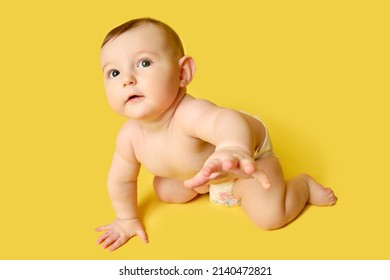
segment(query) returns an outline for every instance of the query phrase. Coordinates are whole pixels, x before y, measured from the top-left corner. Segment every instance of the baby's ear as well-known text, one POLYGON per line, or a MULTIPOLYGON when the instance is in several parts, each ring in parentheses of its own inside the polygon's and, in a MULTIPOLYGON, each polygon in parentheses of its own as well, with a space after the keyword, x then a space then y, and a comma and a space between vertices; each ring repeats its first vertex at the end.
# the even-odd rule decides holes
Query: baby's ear
POLYGON ((193 58, 189 56, 184 56, 179 60, 180 74, 180 87, 186 87, 192 80, 194 76, 196 68, 196 64, 193 58))

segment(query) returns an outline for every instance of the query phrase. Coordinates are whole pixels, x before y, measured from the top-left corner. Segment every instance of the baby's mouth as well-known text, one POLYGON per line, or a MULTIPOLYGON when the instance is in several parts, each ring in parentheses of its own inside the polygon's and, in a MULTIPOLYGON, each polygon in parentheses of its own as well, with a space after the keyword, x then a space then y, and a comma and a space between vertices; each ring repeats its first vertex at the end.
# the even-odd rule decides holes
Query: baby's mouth
POLYGON ((127 99, 126 103, 129 102, 134 102, 138 100, 144 96, 140 95, 132 95, 127 99))

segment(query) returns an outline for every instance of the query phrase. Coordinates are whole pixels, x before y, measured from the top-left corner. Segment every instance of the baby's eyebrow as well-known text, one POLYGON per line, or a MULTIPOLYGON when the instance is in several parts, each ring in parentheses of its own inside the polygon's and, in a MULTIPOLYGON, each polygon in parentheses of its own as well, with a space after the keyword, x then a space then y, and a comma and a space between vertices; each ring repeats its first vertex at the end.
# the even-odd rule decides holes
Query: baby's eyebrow
POLYGON ((102 68, 102 72, 104 72, 105 68, 112 62, 108 62, 104 64, 102 68))
POLYGON ((159 51, 157 51, 153 49, 145 49, 137 51, 132 54, 134 57, 145 56, 152 56, 156 57, 160 56, 160 55, 159 51))

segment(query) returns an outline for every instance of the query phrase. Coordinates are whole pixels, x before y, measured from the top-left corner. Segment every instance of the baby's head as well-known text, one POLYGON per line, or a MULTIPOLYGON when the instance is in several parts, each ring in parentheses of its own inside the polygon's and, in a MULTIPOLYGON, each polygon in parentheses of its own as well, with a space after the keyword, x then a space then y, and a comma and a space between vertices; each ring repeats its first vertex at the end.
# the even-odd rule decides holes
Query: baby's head
POLYGON ((186 87, 192 80, 195 70, 195 63, 191 57, 184 55, 183 46, 179 37, 173 29, 160 21, 148 18, 142 18, 129 21, 115 28, 107 34, 101 48, 101 63, 103 72, 104 84, 109 103, 113 109, 122 115, 133 118, 150 118, 160 116, 186 93, 186 87))
POLYGON ((124 23, 116 27, 109 32, 104 39, 101 48, 108 42, 126 32, 141 26, 146 25, 153 25, 159 28, 163 33, 171 49, 178 58, 184 57, 184 48, 181 40, 177 33, 168 25, 158 20, 150 18, 137 18, 139 19, 134 19, 124 23))

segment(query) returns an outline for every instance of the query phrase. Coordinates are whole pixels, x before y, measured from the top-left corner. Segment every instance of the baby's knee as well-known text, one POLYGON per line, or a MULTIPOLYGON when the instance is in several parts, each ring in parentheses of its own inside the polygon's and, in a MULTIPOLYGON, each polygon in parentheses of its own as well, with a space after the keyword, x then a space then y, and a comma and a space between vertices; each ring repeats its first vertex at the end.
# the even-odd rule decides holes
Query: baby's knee
POLYGON ((254 222, 257 227, 263 230, 268 231, 275 230, 280 228, 283 227, 284 223, 281 223, 277 221, 266 221, 262 220, 260 221, 256 221, 254 222))
POLYGON ((160 201, 169 203, 173 202, 173 199, 171 194, 163 188, 160 187, 155 185, 154 187, 155 191, 156 194, 160 201))
POLYGON ((158 198, 163 202, 169 203, 173 203, 176 202, 174 197, 171 191, 168 190, 170 189, 165 188, 158 184, 154 184, 154 186, 155 192, 158 198))
POLYGON ((285 216, 281 213, 274 213, 266 216, 265 215, 257 216, 259 217, 254 217, 252 220, 257 227, 263 230, 269 231, 281 228, 282 227, 286 224, 286 220, 285 216))
POLYGON ((178 189, 176 185, 176 187, 172 185, 174 182, 169 183, 168 179, 155 177, 153 184, 154 186, 155 192, 158 197, 162 202, 171 203, 185 203, 191 200, 198 195, 197 194, 197 193, 193 191, 184 189, 178 189))

